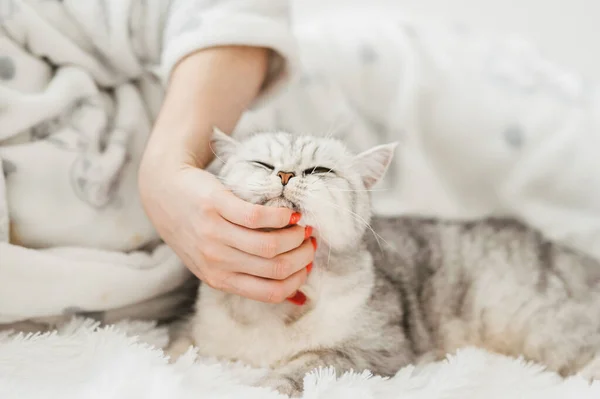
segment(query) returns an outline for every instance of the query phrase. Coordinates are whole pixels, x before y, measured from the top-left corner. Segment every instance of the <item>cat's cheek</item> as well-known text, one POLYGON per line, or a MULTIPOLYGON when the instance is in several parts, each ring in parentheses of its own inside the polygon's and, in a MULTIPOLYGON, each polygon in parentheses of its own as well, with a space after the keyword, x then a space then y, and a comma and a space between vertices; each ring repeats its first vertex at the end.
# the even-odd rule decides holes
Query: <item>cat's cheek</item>
POLYGON ((319 211, 310 212, 306 212, 303 220, 307 226, 309 225, 316 229, 320 240, 323 240, 330 248, 335 249, 345 247, 349 237, 346 235, 347 229, 343 219, 341 219, 337 213, 326 209, 319 209, 319 211))
MULTIPOLYGON (((321 223, 321 219, 323 219, 329 209, 327 205, 319 201, 319 197, 315 196, 314 194, 309 193, 307 194, 301 194, 297 195, 298 199, 297 201, 300 206, 304 221, 308 222, 317 223, 321 223)), ((297 198, 291 199, 293 200, 297 198)))
POLYGON ((348 229, 341 228, 339 229, 329 229, 321 233, 321 235, 330 248, 334 250, 344 250, 356 244, 357 241, 355 235, 351 233, 348 229))

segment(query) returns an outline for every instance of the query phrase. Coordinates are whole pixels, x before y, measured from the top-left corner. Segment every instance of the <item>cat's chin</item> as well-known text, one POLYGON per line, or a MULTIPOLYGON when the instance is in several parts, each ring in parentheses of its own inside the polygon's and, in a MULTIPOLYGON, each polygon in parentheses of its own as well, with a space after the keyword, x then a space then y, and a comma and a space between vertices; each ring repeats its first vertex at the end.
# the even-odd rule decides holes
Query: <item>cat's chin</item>
POLYGON ((261 205, 263 205, 273 207, 277 207, 288 208, 296 212, 300 212, 300 207, 296 204, 293 202, 285 198, 281 197, 276 197, 278 198, 273 198, 266 201, 261 205))

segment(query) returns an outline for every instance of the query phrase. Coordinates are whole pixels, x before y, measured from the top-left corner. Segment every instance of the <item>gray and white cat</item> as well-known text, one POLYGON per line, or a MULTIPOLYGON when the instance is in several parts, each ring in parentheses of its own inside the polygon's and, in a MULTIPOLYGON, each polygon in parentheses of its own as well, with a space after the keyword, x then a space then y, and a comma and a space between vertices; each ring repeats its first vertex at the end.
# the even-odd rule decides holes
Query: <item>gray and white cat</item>
POLYGON ((564 375, 582 371, 587 377, 600 377, 600 263, 544 240, 540 234, 513 221, 491 220, 469 223, 452 223, 414 218, 378 219, 371 220, 369 190, 384 174, 393 156, 395 145, 382 145, 355 156, 336 139, 278 133, 260 133, 238 141, 216 131, 212 145, 223 164, 220 174, 225 184, 238 196, 254 203, 290 207, 302 213, 304 223, 313 226, 319 244, 312 273, 301 290, 308 298, 305 305, 261 303, 224 293, 202 285, 186 339, 179 339, 170 350, 179 353, 191 343, 197 345, 200 354, 244 362, 273 370, 262 383, 290 395, 301 394, 303 375, 319 366, 335 366, 338 372, 368 370, 380 375, 393 375, 404 365, 442 357, 460 347, 471 345, 510 355, 523 355, 564 375), (281 171, 294 174, 285 184, 277 173, 281 171))

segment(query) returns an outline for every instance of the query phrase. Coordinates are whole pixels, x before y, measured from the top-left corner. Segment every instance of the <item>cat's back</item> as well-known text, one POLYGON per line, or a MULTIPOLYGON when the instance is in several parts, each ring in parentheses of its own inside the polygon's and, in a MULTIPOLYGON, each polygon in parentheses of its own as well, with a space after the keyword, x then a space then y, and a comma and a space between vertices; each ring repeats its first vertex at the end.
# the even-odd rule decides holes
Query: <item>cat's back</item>
POLYGON ((485 274, 490 279, 496 277, 502 279, 508 274, 523 283, 535 283, 543 291, 551 280, 558 278, 566 289, 583 292, 585 287, 600 287, 600 262, 565 246, 547 239, 539 232, 513 219, 488 218, 470 222, 448 221, 414 217, 377 217, 372 220, 373 234, 368 234, 367 245, 375 260, 375 266, 394 279, 401 279, 418 289, 435 276, 443 276, 449 285, 459 279, 473 280, 485 274))
POLYGON ((520 326, 519 321, 527 321, 550 303, 562 303, 568 299, 595 309, 600 303, 600 263, 575 251, 545 239, 540 233, 514 220, 490 219, 466 223, 441 221, 419 218, 374 218, 372 226, 377 235, 366 239, 375 262, 376 269, 394 284, 400 295, 404 315, 403 324, 415 347, 424 342, 429 343, 416 352, 434 348, 444 354, 466 345, 479 345, 503 353, 518 353, 518 348, 510 342, 523 338, 518 336, 512 341, 506 338, 507 326, 520 326))

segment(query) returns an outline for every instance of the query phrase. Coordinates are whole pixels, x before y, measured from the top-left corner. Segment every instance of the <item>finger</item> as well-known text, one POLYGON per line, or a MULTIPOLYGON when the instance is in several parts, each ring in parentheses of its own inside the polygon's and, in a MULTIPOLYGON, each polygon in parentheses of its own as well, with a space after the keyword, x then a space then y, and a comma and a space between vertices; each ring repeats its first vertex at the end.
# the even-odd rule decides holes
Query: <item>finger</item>
POLYGON ((242 200, 229 191, 217 190, 213 195, 215 207, 221 216, 232 223, 252 229, 267 228, 281 228, 296 223, 299 219, 298 214, 294 215, 293 211, 287 208, 281 208, 269 207, 250 203, 242 200))
POLYGON ((241 273, 258 277, 279 280, 283 280, 303 269, 307 267, 313 262, 315 251, 311 240, 307 239, 299 247, 270 259, 266 259, 256 256, 250 255, 232 248, 228 252, 224 267, 227 271, 241 273))
POLYGON ((289 297, 293 296, 305 282, 307 277, 307 273, 306 269, 302 269, 283 280, 271 280, 240 273, 236 273, 230 274, 223 280, 221 290, 239 295, 251 299, 262 302, 271 303, 280 303, 284 301, 289 297))
POLYGON ((312 227, 295 226, 283 229, 279 229, 266 232, 262 231, 253 230, 230 224, 220 230, 216 233, 221 241, 230 246, 246 253, 269 259, 297 248, 312 234, 312 227))

